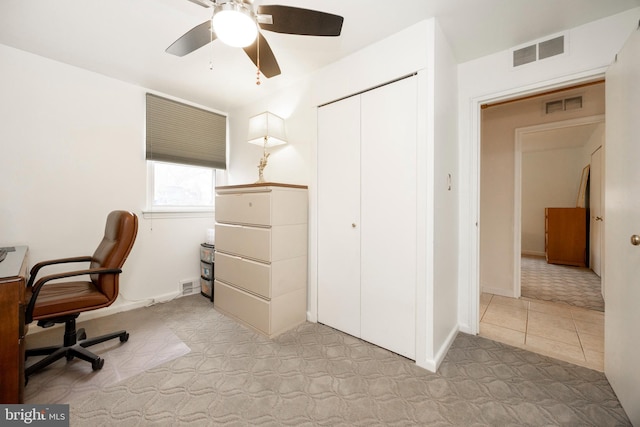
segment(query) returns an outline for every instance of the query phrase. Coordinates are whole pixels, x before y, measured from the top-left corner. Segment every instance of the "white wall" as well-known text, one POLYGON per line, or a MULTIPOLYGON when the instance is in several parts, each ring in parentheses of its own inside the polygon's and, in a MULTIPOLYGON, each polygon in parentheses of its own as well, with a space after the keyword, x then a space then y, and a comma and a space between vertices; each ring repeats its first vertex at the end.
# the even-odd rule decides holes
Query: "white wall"
POLYGON ((285 129, 287 137, 287 144, 268 149, 269 155, 268 164, 264 171, 265 180, 269 181, 305 185, 309 184, 311 173, 311 146, 316 137, 316 111, 310 100, 310 83, 307 77, 291 87, 278 91, 277 95, 267 97, 240 108, 230 111, 229 115, 230 133, 228 180, 230 185, 252 183, 258 179, 258 165, 263 151, 261 147, 247 143, 249 118, 264 111, 269 111, 285 119, 285 129))
POLYGON ((436 21, 435 29, 435 45, 433 61, 435 74, 433 91, 434 113, 433 118, 434 136, 433 177, 429 176, 434 182, 434 243, 433 247, 434 269, 434 290, 432 299, 434 306, 434 356, 436 360, 441 360, 458 330, 457 309, 458 291, 457 287, 458 277, 458 224, 459 218, 458 205, 460 173, 458 169, 457 118, 458 113, 456 69, 457 64, 447 40, 436 21))
POLYGON ((567 54, 523 66, 518 71, 509 68, 511 52, 507 50, 458 65, 459 116, 458 120, 460 152, 460 224, 459 239, 460 255, 459 288, 459 323, 461 330, 475 334, 478 329, 479 273, 479 222, 484 225, 485 219, 480 217, 480 193, 479 189, 480 157, 480 104, 492 100, 498 100, 581 81, 602 74, 629 35, 637 26, 640 7, 572 29, 567 34, 570 46, 567 54))
POLYGON ((145 116, 145 89, 100 75, 0 45, 0 62, 2 66, 0 115, 2 122, 0 129, 0 167, 3 177, 0 187, 0 236, 2 245, 28 244, 31 264, 45 259, 92 254, 101 239, 107 213, 116 209, 130 210, 139 215, 139 230, 137 239, 120 280, 120 299, 114 306, 123 307, 136 301, 143 303, 177 295, 179 280, 199 277, 199 244, 204 241, 206 229, 213 226, 213 218, 156 219, 146 221, 141 214, 146 205, 145 116))

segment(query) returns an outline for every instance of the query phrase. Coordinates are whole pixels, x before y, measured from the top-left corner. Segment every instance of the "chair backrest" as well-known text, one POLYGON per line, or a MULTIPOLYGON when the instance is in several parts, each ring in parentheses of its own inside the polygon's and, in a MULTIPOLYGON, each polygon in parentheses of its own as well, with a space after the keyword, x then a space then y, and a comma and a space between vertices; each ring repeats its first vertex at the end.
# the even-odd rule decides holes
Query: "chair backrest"
MULTIPOLYGON (((113 211, 108 215, 103 238, 93 255, 93 259, 91 263, 91 268, 101 267, 108 268, 121 268, 124 264, 132 248, 136 238, 138 226, 138 218, 134 213, 126 211, 113 211)), ((118 274, 105 274, 99 275, 91 275, 91 279, 98 289, 112 301, 118 296, 118 274)))

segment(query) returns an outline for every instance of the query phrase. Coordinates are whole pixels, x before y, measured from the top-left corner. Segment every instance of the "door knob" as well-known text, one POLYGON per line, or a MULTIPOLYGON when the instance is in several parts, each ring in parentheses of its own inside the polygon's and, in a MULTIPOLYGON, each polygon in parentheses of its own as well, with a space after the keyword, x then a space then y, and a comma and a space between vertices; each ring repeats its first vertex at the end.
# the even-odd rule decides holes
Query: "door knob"
POLYGON ((354 223, 353 222, 351 226, 353 227, 351 228, 356 228, 356 224, 354 223))
POLYGON ((638 235, 632 235, 630 240, 632 245, 636 246, 640 245, 640 236, 638 235))

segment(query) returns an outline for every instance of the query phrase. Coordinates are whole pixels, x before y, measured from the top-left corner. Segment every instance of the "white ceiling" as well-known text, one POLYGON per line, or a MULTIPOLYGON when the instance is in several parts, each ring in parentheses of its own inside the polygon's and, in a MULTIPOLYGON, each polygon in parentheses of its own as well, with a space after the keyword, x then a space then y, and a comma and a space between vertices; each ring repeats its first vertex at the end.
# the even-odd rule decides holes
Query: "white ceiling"
POLYGON ((571 126, 535 132, 527 134, 522 137, 522 151, 527 152, 542 151, 564 149, 584 147, 586 144, 603 123, 591 123, 571 126))
POLYGON ((288 35, 263 32, 279 62, 283 74, 267 80, 263 78, 260 87, 255 84, 256 70, 244 52, 224 45, 218 41, 182 58, 164 53, 165 48, 188 30, 210 18, 212 11, 184 0, 3 0, 0 4, 0 43, 141 86, 224 111, 243 105, 288 85, 305 75, 421 20, 436 16, 454 51, 458 61, 463 62, 499 51, 607 16, 640 6, 640 0, 396 0, 255 0, 254 4, 279 4, 319 10, 344 16, 342 35, 337 38, 328 38, 288 35), (210 60, 214 70, 209 69, 210 60))

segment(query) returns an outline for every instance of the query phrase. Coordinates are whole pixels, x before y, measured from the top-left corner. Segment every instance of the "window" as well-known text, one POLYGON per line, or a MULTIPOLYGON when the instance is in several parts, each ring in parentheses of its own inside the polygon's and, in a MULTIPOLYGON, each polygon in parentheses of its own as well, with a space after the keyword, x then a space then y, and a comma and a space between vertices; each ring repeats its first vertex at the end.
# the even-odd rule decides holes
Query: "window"
POLYGON ((217 169, 226 169, 226 153, 227 119, 226 115, 150 94, 146 94, 146 156, 148 167, 147 211, 145 217, 182 216, 194 216, 211 215, 214 205, 215 176, 217 169))
POLYGON ((152 188, 150 190, 152 208, 188 208, 213 209, 214 204, 215 170, 211 168, 193 166, 160 162, 150 162, 152 188))

